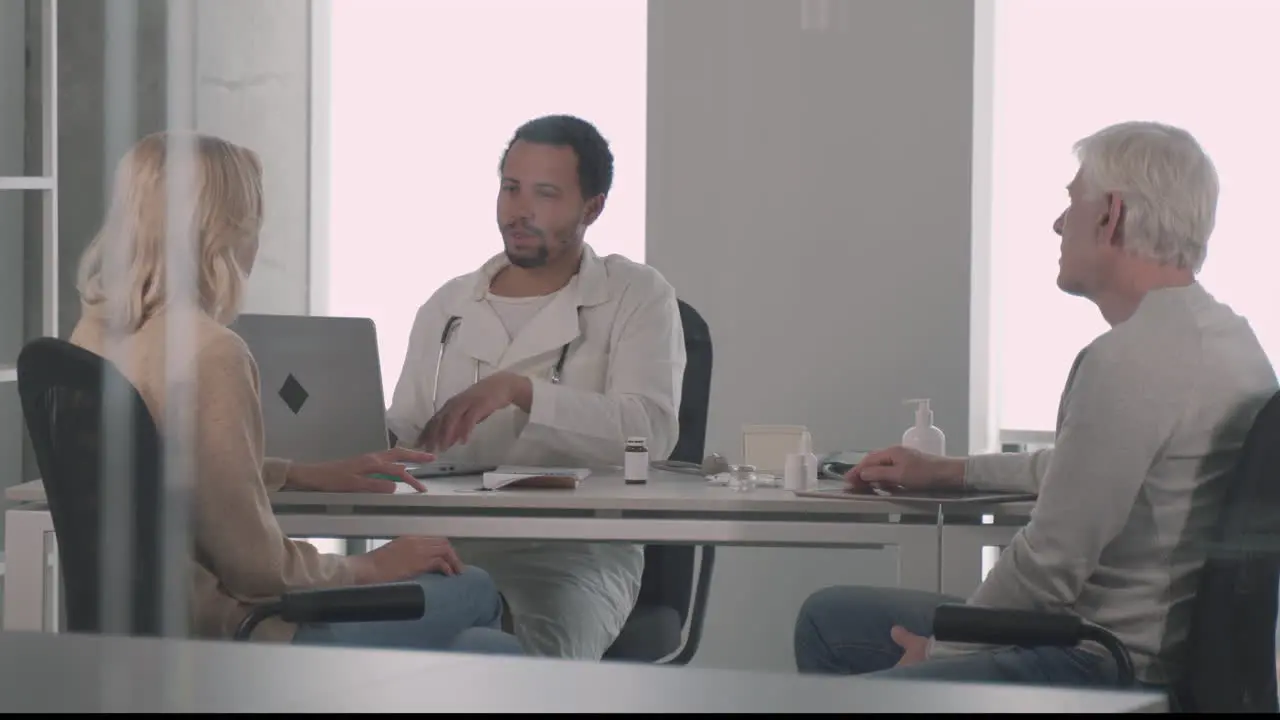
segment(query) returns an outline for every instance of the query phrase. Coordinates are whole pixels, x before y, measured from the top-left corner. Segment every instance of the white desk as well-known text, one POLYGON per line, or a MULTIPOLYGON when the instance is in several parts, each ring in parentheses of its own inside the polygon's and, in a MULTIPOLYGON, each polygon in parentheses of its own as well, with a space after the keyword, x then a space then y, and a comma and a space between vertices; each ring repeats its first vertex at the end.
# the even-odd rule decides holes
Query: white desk
POLYGON ((819 677, 520 658, 503 658, 405 651, 352 650, 212 642, 18 633, 0 635, 0 712, 130 713, 135 712, 192 713, 291 712, 344 713, 409 712, 562 713, 646 712, 651 713, 975 713, 1028 712, 1081 713, 1162 712, 1168 705, 1160 694, 819 677))
MULTIPOLYGON (((982 553, 977 546, 951 554, 973 560, 967 564, 956 561, 965 576, 952 582, 942 576, 942 513, 937 505, 901 504, 879 500, 849 501, 800 498, 782 489, 759 488, 746 494, 710 484, 699 477, 654 470, 647 485, 626 486, 616 471, 601 471, 585 480, 577 490, 508 490, 493 492, 458 492, 479 486, 478 477, 431 480, 428 493, 387 495, 278 492, 271 497, 283 531, 294 537, 388 538, 412 533, 450 537, 684 544, 898 548, 899 585, 917 589, 954 592, 959 581, 977 585, 982 553)), ((42 485, 37 481, 9 488, 6 498, 21 505, 6 512, 6 584, 3 627, 7 630, 51 630, 50 592, 56 606, 56 559, 52 557, 53 531, 42 485), (53 574, 46 572, 52 558, 53 574)), ((956 514, 971 518, 996 510, 968 506, 956 514)))

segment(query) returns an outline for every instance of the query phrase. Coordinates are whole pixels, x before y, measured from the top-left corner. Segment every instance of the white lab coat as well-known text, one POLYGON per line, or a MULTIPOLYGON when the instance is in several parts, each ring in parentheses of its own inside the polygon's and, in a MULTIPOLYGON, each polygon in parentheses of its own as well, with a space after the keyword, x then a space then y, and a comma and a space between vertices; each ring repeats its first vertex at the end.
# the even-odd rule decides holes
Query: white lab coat
MULTIPOLYGON (((627 436, 647 437, 651 458, 666 459, 678 440, 678 414, 686 357, 675 291, 656 270, 616 255, 600 258, 587 245, 578 274, 512 338, 484 296, 494 275, 508 263, 502 254, 490 260, 479 271, 450 281, 430 298, 417 313, 404 366, 393 395, 387 423, 402 443, 413 443, 438 408, 476 381, 499 371, 519 372, 533 379, 532 406, 528 414, 513 406, 495 413, 475 429, 467 445, 449 449, 443 459, 498 464, 586 466, 596 468, 621 465, 627 436), (441 361, 437 402, 432 401, 441 336, 450 317, 461 318, 441 361), (566 343, 570 343, 560 385, 549 382, 550 373, 566 343)), ((489 570, 511 605, 522 641, 535 654, 598 659, 618 632, 637 599, 644 555, 637 545, 487 542, 455 542, 464 560, 489 570)))

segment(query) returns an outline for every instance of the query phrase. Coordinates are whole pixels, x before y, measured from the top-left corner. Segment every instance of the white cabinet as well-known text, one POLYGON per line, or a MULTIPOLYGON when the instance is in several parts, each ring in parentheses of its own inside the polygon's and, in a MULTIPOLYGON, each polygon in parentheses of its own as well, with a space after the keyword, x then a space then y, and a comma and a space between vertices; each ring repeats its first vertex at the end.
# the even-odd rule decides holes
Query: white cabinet
MULTIPOLYGON (((40 335, 58 334, 58 259, 57 255, 58 185, 57 0, 0 0, 0 223, 4 247, 0 249, 0 260, 8 270, 6 287, 38 286, 40 294, 29 299, 39 303, 40 335), (28 258, 24 232, 35 223, 40 231, 39 258, 28 258), (31 68, 38 69, 39 112, 30 113, 31 68), (37 153, 30 145, 34 138, 39 144, 37 153), (29 200, 33 193, 38 197, 36 203, 29 200)), ((7 296, 0 309, 4 314, 0 327, 6 336, 0 339, 0 384, 16 383, 16 352, 29 337, 25 321, 27 305, 19 288, 12 299, 7 296)))
POLYGON ((57 0, 0 0, 0 489, 24 480, 30 471, 24 468, 25 431, 17 388, 16 360, 21 347, 36 336, 58 334, 58 63, 57 0))

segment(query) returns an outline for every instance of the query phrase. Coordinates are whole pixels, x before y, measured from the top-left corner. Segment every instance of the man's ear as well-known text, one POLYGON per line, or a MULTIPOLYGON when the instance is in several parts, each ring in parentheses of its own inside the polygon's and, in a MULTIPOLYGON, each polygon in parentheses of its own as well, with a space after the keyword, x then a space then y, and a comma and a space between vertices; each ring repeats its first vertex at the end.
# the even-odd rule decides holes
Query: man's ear
POLYGON ((596 221, 602 212, 604 208, 606 196, 602 194, 594 197, 587 201, 584 208, 582 223, 584 227, 588 227, 596 221))
POLYGON ((1104 196, 1108 207, 1100 219, 1099 232, 1105 243, 1119 247, 1123 242, 1123 230, 1124 208, 1123 202, 1118 193, 1109 193, 1104 196))

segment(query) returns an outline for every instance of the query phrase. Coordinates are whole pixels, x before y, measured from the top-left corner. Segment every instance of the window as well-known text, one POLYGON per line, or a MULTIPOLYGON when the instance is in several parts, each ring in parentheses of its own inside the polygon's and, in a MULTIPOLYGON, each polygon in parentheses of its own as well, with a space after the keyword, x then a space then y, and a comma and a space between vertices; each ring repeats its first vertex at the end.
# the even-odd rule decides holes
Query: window
POLYGON ((1280 107, 1263 88, 1272 87, 1280 56, 1273 29, 1280 26, 1280 2, 1228 0, 995 0, 992 258, 995 381, 999 384, 998 419, 1001 430, 1052 431, 1063 383, 1075 354, 1107 327, 1093 304, 1061 293, 1055 285, 1059 241, 1050 226, 1066 204, 1065 187, 1078 167, 1071 149, 1074 142, 1107 125, 1124 120, 1155 120, 1183 127, 1195 135, 1216 164, 1221 184, 1217 221, 1200 281, 1209 291, 1249 320, 1273 363, 1280 363, 1280 294, 1272 278, 1280 262, 1280 244, 1274 240, 1274 172, 1280 165, 1280 107))
POLYGON ((451 278, 473 271, 502 248, 494 214, 500 156, 514 131, 522 122, 544 114, 573 113, 595 124, 612 145, 616 176, 606 209, 587 239, 600 254, 616 253, 644 262, 646 159, 647 3, 643 0, 348 0, 333 0, 330 26, 328 259, 324 264, 328 299, 313 313, 374 318, 377 328, 385 392, 388 403, 403 362, 414 315, 431 294, 451 278))

